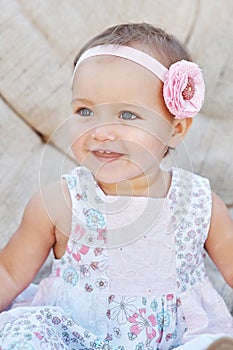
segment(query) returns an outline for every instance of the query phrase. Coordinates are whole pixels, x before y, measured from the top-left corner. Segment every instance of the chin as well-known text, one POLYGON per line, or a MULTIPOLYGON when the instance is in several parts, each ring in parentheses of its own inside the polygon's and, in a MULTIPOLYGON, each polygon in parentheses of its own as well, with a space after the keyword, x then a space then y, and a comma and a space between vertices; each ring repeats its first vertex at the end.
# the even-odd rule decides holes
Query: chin
POLYGON ((114 184, 127 180, 129 180, 130 179, 126 177, 121 175, 113 174, 108 174, 104 172, 97 172, 99 173, 94 174, 97 181, 108 184, 114 184))
POLYGON ((127 170, 125 166, 116 168, 114 167, 111 168, 111 164, 110 166, 104 167, 104 166, 96 171, 93 172, 97 180, 107 184, 115 184, 124 181, 129 181, 140 176, 141 172, 139 169, 133 170, 127 170))

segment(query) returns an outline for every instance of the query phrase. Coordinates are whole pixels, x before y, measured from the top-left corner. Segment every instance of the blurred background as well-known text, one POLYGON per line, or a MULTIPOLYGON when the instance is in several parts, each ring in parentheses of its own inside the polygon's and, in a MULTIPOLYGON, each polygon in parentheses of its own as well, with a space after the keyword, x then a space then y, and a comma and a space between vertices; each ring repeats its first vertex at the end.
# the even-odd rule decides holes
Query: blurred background
MULTIPOLYGON (((173 34, 188 47, 194 60, 199 64, 204 73, 206 85, 206 99, 201 113, 194 121, 193 126, 184 143, 173 155, 178 165, 210 178, 212 189, 224 200, 233 216, 233 157, 232 153, 233 127, 233 43, 233 1, 229 0, 194 0, 190 1, 184 0, 87 0, 83 1, 71 0, 0 0, 0 146, 0 170, 1 174, 0 189, 1 204, 0 209, 0 250, 19 224, 25 205, 32 194, 43 184, 59 178, 61 174, 73 168, 74 163, 67 153, 68 149, 65 120, 70 114, 72 63, 75 55, 87 40, 109 26, 127 22, 147 22, 160 27, 173 34)), ((210 261, 208 267, 210 277, 226 301, 230 309, 233 310, 233 292, 224 282, 210 261)), ((47 264, 37 279, 49 270, 47 264)))

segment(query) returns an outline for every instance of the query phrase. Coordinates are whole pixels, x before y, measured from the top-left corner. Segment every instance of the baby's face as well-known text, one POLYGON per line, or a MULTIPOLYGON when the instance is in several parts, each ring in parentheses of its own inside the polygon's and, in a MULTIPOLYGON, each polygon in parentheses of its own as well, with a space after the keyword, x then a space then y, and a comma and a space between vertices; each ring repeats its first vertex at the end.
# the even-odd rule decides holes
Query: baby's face
POLYGON ((107 183, 116 183, 123 180, 141 177, 157 170, 172 136, 173 130, 172 119, 164 103, 162 95, 162 83, 158 78, 144 68, 135 63, 122 58, 101 56, 89 58, 81 63, 75 74, 72 95, 72 107, 73 113, 71 130, 72 138, 72 149, 79 163, 89 168, 98 180, 107 183))

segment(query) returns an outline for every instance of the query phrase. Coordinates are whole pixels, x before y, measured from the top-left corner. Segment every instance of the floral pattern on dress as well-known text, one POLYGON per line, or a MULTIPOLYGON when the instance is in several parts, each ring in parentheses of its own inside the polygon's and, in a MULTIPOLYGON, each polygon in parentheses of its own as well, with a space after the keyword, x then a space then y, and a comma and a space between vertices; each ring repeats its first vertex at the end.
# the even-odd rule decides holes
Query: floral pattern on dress
POLYGON ((145 331, 146 335, 146 336, 149 341, 156 337, 157 333, 156 332, 155 326, 157 325, 156 316, 153 314, 146 315, 146 308, 142 308, 138 310, 138 313, 134 313, 133 316, 129 317, 129 322, 133 324, 130 328, 130 332, 135 335, 137 335, 144 331, 145 331))
MULTIPOLYGON (((128 347, 136 349, 139 348, 139 344, 146 349, 164 349, 164 345, 158 345, 165 342, 170 345, 176 341, 179 335, 176 330, 176 316, 179 311, 178 309, 181 305, 180 299, 176 299, 173 294, 167 294, 169 295, 162 296, 160 300, 152 300, 145 297, 141 297, 141 301, 140 305, 138 297, 118 297, 112 294, 109 298, 109 308, 106 314, 108 318, 114 321, 116 325, 113 329, 112 336, 120 341, 123 333, 124 328, 127 332, 130 343, 128 347), (140 339, 144 339, 144 341, 139 343, 140 339), (144 306, 148 304, 148 308, 144 306)), ((183 325, 185 331, 185 319, 183 325)))
MULTIPOLYGON (((103 212, 104 204, 98 193, 91 174, 83 167, 75 169, 73 174, 65 176, 72 200, 72 230, 64 256, 60 259, 54 260, 51 278, 56 281, 49 291, 50 295, 49 301, 50 305, 43 307, 16 308, 9 311, 9 320, 0 324, 0 350, 42 349, 65 350, 81 349, 86 350, 170 350, 179 346, 187 329, 186 319, 183 313, 182 293, 204 281, 205 275, 203 257, 203 248, 209 225, 211 205, 210 191, 208 181, 181 170, 173 170, 172 184, 168 194, 168 199, 171 212, 171 217, 168 228, 168 234, 174 234, 174 248, 166 252, 166 258, 174 257, 176 266, 174 279, 175 291, 169 289, 168 294, 158 294, 149 289, 145 295, 123 295, 111 292, 111 281, 109 251, 105 246, 107 234, 107 221, 103 212)), ((124 279, 131 279, 131 275, 123 265, 117 269, 118 260, 113 275, 114 280, 124 288, 124 279)), ((160 279, 160 273, 155 264, 154 275, 150 275, 149 286, 153 278, 156 281, 160 279)), ((136 253, 125 257, 125 265, 128 259, 136 259, 136 253)), ((144 265, 138 267, 136 273, 143 273, 144 265)), ((141 241, 146 242, 147 236, 142 236, 141 241)), ((142 253, 146 263, 147 252, 142 253)), ((123 254, 124 250, 122 247, 117 253, 123 254)))
POLYGON ((77 349, 84 350, 90 350, 95 349, 108 350, 112 349, 108 342, 100 339, 93 334, 74 323, 74 321, 66 315, 61 312, 62 310, 58 308, 48 307, 40 308, 36 307, 25 313, 18 318, 13 316, 9 322, 5 323, 3 331, 0 335, 0 350, 36 350, 40 349, 63 350, 73 350, 77 349), (7 343, 7 349, 3 344, 7 343))
POLYGON ((176 236, 176 258, 177 266, 176 270, 177 274, 177 285, 180 291, 183 292, 197 283, 203 281, 206 276, 205 267, 203 258, 204 252, 204 243, 206 239, 210 222, 211 210, 211 193, 208 179, 197 176, 192 176, 187 172, 179 168, 179 172, 173 172, 173 188, 170 194, 170 203, 173 213, 171 222, 177 233, 176 236))
POLYGON ((68 266, 63 272, 63 276, 62 276, 64 281, 68 284, 72 284, 70 285, 75 286, 77 283, 79 279, 79 276, 76 270, 76 269, 71 266, 68 266))
POLYGON ((86 223, 89 229, 93 231, 99 229, 103 229, 106 227, 106 223, 104 217, 100 211, 96 209, 92 208, 90 209, 84 209, 84 211, 83 212, 86 218, 86 223))
POLYGON ((110 310, 110 318, 117 321, 118 325, 120 326, 127 323, 128 320, 131 315, 136 311, 136 305, 135 307, 134 303, 136 300, 136 298, 129 297, 125 297, 117 298, 115 296, 111 296, 110 295, 109 300, 111 304, 110 310))

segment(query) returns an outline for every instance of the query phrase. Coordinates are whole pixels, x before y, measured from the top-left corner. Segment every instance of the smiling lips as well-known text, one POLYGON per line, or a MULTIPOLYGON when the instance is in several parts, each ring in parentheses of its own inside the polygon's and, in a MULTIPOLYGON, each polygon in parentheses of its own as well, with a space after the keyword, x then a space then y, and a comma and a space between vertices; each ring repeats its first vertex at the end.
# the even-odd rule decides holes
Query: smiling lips
POLYGON ((124 155, 121 153, 119 153, 113 152, 109 150, 95 150, 91 152, 96 156, 94 157, 98 158, 100 160, 115 160, 120 158, 124 155))

